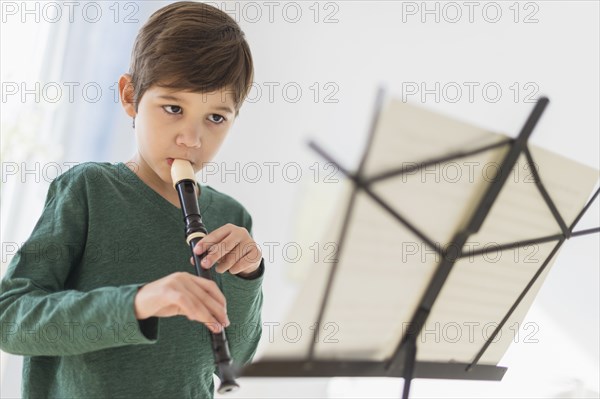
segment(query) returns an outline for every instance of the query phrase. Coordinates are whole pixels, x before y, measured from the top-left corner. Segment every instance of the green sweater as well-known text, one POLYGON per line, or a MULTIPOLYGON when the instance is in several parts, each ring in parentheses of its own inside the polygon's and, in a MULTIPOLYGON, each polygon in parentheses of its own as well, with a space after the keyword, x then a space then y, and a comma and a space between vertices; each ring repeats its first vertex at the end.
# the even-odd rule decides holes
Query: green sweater
MULTIPOLYGON (((212 398, 214 392, 213 375, 216 371, 208 328, 183 316, 135 320, 134 298, 139 287, 178 271, 195 272, 189 261, 191 253, 185 241, 182 212, 140 180, 125 164, 94 163, 88 162, 72 168, 54 180, 50 185, 43 212, 30 237, 13 258, 1 283, 0 304, 1 350, 24 357, 22 391, 23 397, 113 398, 119 397, 136 398, 212 398)), ((230 325, 226 330, 232 355, 237 366, 247 364, 255 353, 261 334, 262 283, 264 272, 264 258, 257 278, 247 279, 228 273, 220 274, 211 269, 211 273, 226 298, 230 325)), ((209 232, 227 223, 246 227, 251 233, 252 221, 250 215, 236 200, 207 186, 201 186, 199 198, 201 215, 209 232)))

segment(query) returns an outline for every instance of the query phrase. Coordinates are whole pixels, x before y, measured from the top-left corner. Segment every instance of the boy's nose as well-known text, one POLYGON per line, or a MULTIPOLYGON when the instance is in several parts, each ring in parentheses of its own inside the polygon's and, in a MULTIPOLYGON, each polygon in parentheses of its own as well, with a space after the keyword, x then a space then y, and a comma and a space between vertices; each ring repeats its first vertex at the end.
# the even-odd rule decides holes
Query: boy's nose
POLYGON ((177 145, 184 145, 188 147, 197 148, 201 147, 201 134, 199 130, 191 129, 185 131, 178 134, 176 140, 177 145))

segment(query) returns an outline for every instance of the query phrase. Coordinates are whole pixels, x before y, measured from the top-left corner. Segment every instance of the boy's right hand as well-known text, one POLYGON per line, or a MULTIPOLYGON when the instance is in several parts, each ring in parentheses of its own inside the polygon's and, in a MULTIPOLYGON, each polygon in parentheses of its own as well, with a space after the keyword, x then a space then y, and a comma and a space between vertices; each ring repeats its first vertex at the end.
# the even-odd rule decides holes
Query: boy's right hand
POLYGON ((219 289, 215 282, 186 272, 177 272, 145 285, 139 289, 134 299, 135 319, 142 320, 153 316, 160 317, 166 317, 184 315, 190 320, 194 320, 203 323, 213 332, 221 332, 221 325, 227 326, 230 324, 227 314, 225 297, 219 289))

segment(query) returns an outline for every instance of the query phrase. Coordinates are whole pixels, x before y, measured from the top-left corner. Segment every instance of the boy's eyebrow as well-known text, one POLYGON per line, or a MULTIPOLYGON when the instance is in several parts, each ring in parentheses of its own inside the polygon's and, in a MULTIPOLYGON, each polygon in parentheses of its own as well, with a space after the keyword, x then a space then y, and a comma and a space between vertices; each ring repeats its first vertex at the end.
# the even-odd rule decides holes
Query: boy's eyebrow
MULTIPOLYGON (((158 98, 180 102, 184 104, 188 102, 182 98, 181 98, 174 95, 163 94, 165 95, 161 95, 157 96, 158 98)), ((214 109, 227 112, 233 114, 234 112, 232 108, 228 106, 222 105, 224 106, 218 106, 214 107, 214 109)))
POLYGON ((170 95, 164 94, 166 95, 159 95, 158 98, 160 98, 168 100, 172 100, 184 103, 186 103, 187 102, 183 99, 174 95, 170 95))

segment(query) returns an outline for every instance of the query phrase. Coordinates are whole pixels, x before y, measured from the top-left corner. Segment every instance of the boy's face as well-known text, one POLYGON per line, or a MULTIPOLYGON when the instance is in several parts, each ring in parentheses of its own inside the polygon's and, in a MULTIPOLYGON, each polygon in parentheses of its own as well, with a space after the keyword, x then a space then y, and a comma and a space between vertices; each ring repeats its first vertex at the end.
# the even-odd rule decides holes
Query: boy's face
POLYGON ((196 173, 213 159, 232 125, 235 117, 235 111, 232 93, 225 90, 202 94, 175 90, 153 85, 143 95, 136 114, 134 104, 124 105, 128 114, 135 117, 135 131, 137 143, 136 161, 140 177, 150 180, 151 185, 168 187, 172 184, 170 172, 172 159, 177 158, 190 160, 196 173))

